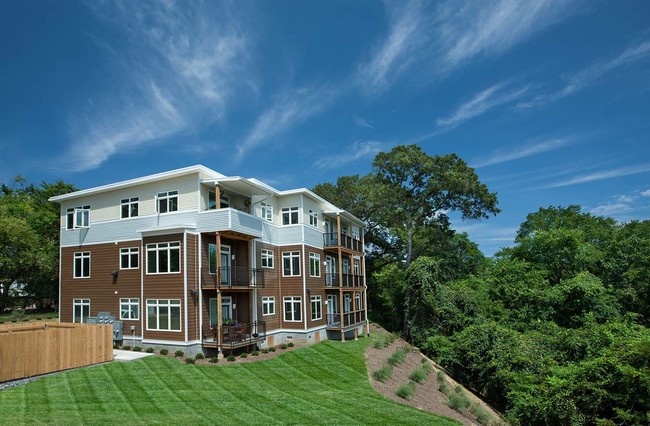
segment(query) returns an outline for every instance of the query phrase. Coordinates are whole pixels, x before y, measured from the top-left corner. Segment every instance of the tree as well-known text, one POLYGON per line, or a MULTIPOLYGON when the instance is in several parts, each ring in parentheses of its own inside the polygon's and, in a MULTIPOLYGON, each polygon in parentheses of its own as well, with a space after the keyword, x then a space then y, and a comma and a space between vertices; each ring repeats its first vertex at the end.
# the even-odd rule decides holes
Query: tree
POLYGON ((38 266, 37 243, 38 240, 36 234, 29 226, 25 220, 20 218, 5 217, 0 215, 0 313, 4 310, 9 301, 9 288, 14 283, 23 283, 28 282, 31 274, 38 266))

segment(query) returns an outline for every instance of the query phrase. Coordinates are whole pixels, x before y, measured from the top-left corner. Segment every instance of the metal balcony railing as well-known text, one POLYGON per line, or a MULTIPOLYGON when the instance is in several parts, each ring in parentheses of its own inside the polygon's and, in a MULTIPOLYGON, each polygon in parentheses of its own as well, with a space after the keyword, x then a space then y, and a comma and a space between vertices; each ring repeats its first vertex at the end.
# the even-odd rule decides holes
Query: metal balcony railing
POLYGON ((363 276, 350 274, 345 273, 341 275, 341 281, 339 281, 339 273, 327 273, 325 277, 326 279, 326 286, 331 288, 343 286, 348 288, 353 287, 363 287, 363 276))
POLYGON ((221 267, 218 272, 207 267, 202 269, 201 278, 201 287, 205 289, 228 288, 264 287, 265 283, 264 276, 264 271, 260 269, 240 267, 221 267))
POLYGON ((359 310, 342 313, 327 313, 327 327, 334 328, 345 328, 359 324, 365 322, 365 310, 359 310))
POLYGON ((336 247, 340 246, 357 252, 363 252, 363 245, 361 241, 357 239, 347 235, 338 235, 340 234, 335 232, 333 233, 323 233, 324 243, 324 247, 336 247))
POLYGON ((234 348, 251 345, 265 340, 266 336, 266 321, 258 321, 249 323, 223 324, 219 330, 217 324, 204 324, 202 340, 204 346, 210 346, 214 347, 218 346, 219 332, 221 335, 221 346, 224 348, 234 348))

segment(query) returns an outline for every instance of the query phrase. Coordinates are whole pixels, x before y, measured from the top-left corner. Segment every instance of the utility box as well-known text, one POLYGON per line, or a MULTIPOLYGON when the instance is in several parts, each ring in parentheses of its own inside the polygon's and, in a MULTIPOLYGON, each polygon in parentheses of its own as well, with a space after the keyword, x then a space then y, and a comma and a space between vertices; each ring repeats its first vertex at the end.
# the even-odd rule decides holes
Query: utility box
POLYGON ((113 341, 123 341, 123 321, 117 321, 115 316, 114 316, 109 312, 101 312, 95 317, 89 317, 86 319, 86 323, 91 324, 97 324, 112 325, 113 329, 113 341))

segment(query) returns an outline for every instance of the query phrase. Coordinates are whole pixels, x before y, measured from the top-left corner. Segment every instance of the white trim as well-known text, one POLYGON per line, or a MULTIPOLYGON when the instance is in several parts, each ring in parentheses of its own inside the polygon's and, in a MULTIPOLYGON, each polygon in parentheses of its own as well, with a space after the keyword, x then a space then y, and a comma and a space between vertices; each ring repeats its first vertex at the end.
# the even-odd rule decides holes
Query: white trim
POLYGON ((139 321, 140 319, 140 299, 138 298, 124 297, 120 297, 119 300, 119 320, 122 321, 139 321), (122 300, 128 300, 127 305, 132 306, 131 300, 133 300, 133 299, 137 300, 138 311, 137 314, 138 318, 123 318, 122 315, 122 300))
POLYGON ((138 241, 136 242, 141 242, 141 238, 135 238, 137 239, 115 240, 110 240, 105 242, 97 243, 92 243, 84 245, 85 244, 74 243, 76 244, 61 245, 60 248, 79 247, 86 247, 100 245, 111 244, 122 243, 131 242, 138 241))
MULTIPOLYGON (((307 295, 306 288, 307 290, 306 283, 307 271, 304 271, 303 275, 302 273, 303 279, 303 300, 305 300, 305 304, 303 308, 303 312, 304 326, 305 330, 307 327, 307 295)), ((302 258, 306 257, 306 252, 305 247, 304 243, 303 243, 301 248, 302 252, 302 258)), ((304 242, 304 234, 303 236, 303 240, 304 242)), ((302 196, 301 198, 301 203, 302 201, 302 196)), ((303 228, 303 233, 304 231, 304 226, 303 228)))
POLYGON ((92 255, 90 250, 85 251, 79 251, 73 253, 73 280, 80 279, 91 279, 92 261, 92 255), (82 276, 76 276, 76 266, 77 254, 82 255, 79 257, 82 261, 81 266, 81 270, 82 276), (86 256, 83 255, 88 252, 88 276, 83 276, 84 269, 83 266, 83 260, 86 256))
POLYGON ((169 340, 147 339, 142 339, 142 344, 157 344, 164 345, 187 346, 192 346, 198 344, 202 344, 201 340, 188 341, 184 342, 184 341, 169 340))
MULTIPOLYGON (((288 301, 284 300, 288 298, 292 299, 290 301, 292 305, 297 302, 301 304, 301 309, 302 307, 302 302, 303 298, 301 296, 283 295, 282 298, 282 305, 283 311, 282 322, 286 322, 299 323, 303 322, 302 319, 297 320, 293 319, 291 320, 287 320, 287 313, 286 309, 285 304, 288 301), (295 300, 297 297, 298 301, 295 300)), ((291 313, 295 312, 292 309, 291 313)), ((305 327, 306 329, 306 324, 305 327)))
POLYGON ((199 317, 199 336, 202 336, 203 330, 202 331, 203 323, 203 314, 202 281, 202 277, 201 273, 202 267, 202 247, 203 249, 202 240, 202 235, 200 232, 197 239, 198 243, 198 250, 197 254, 198 258, 198 271, 197 275, 198 279, 198 285, 199 317))
POLYGON ((141 230, 137 230, 134 232, 142 234, 148 234, 145 236, 153 236, 168 235, 176 232, 169 232, 172 231, 179 231, 175 233, 177 233, 181 233, 188 229, 196 229, 196 224, 179 224, 181 225, 176 225, 168 227, 160 227, 141 230))
MULTIPOLYGON (((156 306, 159 306, 158 300, 167 300, 171 302, 173 300, 177 300, 179 301, 178 305, 169 303, 167 305, 169 308, 177 306, 181 309, 182 304, 180 299, 176 299, 170 298, 166 299, 162 298, 154 298, 150 299, 145 299, 144 303, 147 310, 146 317, 147 324, 146 325, 146 331, 161 332, 169 332, 180 333, 184 330, 162 329, 153 329, 149 328, 148 319, 148 301, 156 301, 156 306)), ((171 308, 168 322, 169 320, 169 325, 171 325, 171 308)), ((182 319, 182 313, 181 311, 179 320, 180 322, 182 319)), ((182 327, 182 321, 181 323, 181 329, 182 327)))
POLYGON ((63 303, 62 296, 62 267, 61 269, 62 261, 62 248, 60 245, 59 254, 59 261, 58 266, 59 264, 58 278, 59 282, 58 295, 58 306, 57 304, 58 312, 58 321, 61 322, 61 311, 62 313, 61 304, 63 303))
POLYGON ((288 329, 282 328, 274 330, 269 331, 268 330, 266 334, 267 338, 271 335, 274 335, 280 333, 296 333, 303 334, 321 330, 325 330, 327 327, 326 325, 323 325, 308 329, 288 329))
MULTIPOLYGON (((171 252, 172 248, 169 244, 178 243, 179 246, 173 248, 178 249, 179 255, 179 270, 181 267, 181 258, 180 260, 181 252, 180 248, 181 242, 179 241, 169 241, 165 242, 146 243, 145 248, 145 260, 146 258, 145 271, 146 275, 166 275, 179 274, 184 273, 184 267, 182 271, 154 272, 149 273, 148 260, 148 256, 149 248, 146 246, 152 245, 156 245, 156 249, 152 250, 157 252, 162 251, 158 247, 159 244, 168 244, 168 246, 166 251, 170 254, 168 258, 168 271, 171 266, 171 252)), ((156 259, 156 271, 160 270, 159 269, 159 259, 157 254, 156 259)))
POLYGON ((188 299, 187 295, 188 293, 187 270, 187 234, 188 233, 184 232, 183 237, 183 281, 184 291, 183 298, 185 311, 184 314, 184 321, 185 341, 189 340, 188 339, 188 299))

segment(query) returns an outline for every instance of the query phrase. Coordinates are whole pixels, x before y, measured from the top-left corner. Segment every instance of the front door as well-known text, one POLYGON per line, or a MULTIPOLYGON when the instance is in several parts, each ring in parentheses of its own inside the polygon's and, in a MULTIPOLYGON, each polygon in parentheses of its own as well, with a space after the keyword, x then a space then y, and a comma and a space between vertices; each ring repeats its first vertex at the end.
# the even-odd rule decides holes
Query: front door
POLYGON ((220 281, 221 285, 231 285, 231 255, 230 247, 226 245, 221 245, 221 262, 220 281))
POLYGON ((337 314, 338 308, 337 299, 337 295, 327 294, 327 321, 328 325, 335 325, 341 322, 339 318, 337 314))
POLYGON ((332 287, 334 283, 334 279, 335 267, 334 258, 330 256, 326 256, 326 284, 328 287, 332 287))
POLYGON ((224 321, 228 321, 233 319, 232 308, 232 297, 230 296, 222 296, 222 320, 224 321))
POLYGON ((215 325, 215 327, 218 322, 217 317, 218 313, 217 304, 217 299, 215 298, 210 298, 209 301, 209 305, 210 325, 215 325))

